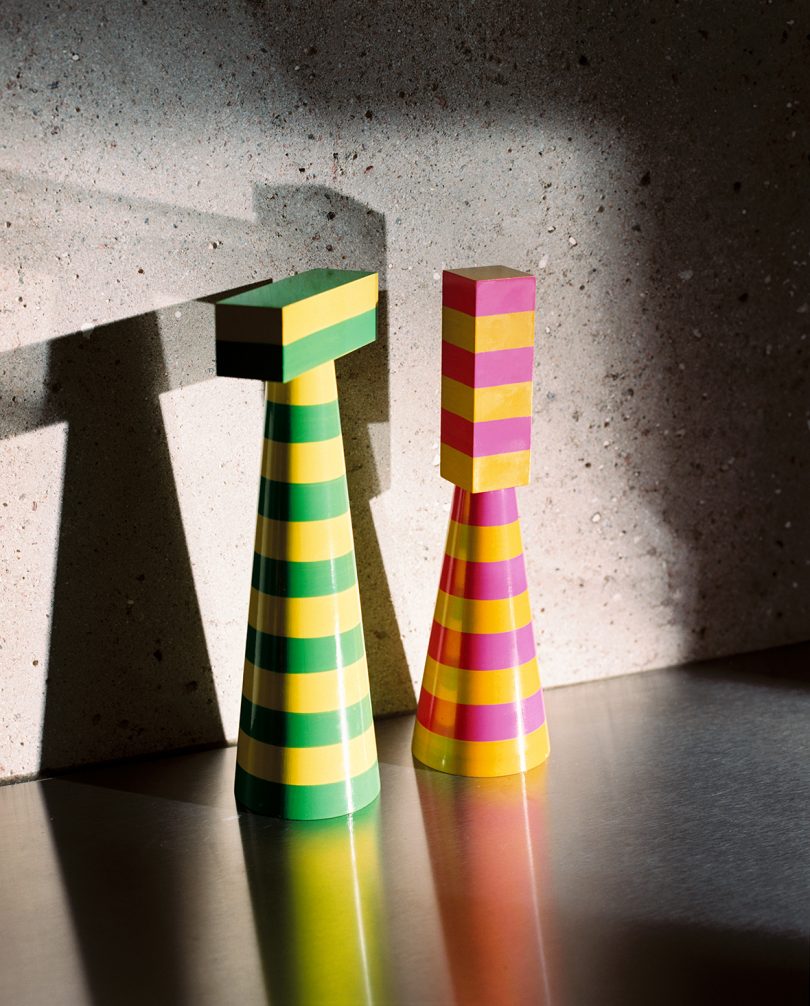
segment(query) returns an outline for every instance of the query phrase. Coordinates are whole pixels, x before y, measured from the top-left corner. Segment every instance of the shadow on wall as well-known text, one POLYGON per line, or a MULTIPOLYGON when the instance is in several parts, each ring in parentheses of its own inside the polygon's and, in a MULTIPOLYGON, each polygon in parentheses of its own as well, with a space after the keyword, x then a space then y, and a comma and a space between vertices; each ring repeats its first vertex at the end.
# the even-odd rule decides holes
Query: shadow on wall
MULTIPOLYGON (((616 551, 650 569, 650 580, 667 584, 660 621, 680 633, 684 661, 810 637, 810 511, 805 504, 810 451, 808 424, 810 201, 805 198, 810 146, 809 36, 790 0, 725 7, 655 1, 644 4, 590 0, 564 4, 520 0, 506 6, 494 0, 451 6, 434 2, 402 5, 391 0, 364 7, 340 0, 301 8, 250 2, 259 37, 296 41, 275 54, 277 71, 319 121, 383 116, 388 130, 421 128, 438 143, 512 129, 517 161, 538 177, 537 196, 548 208, 548 221, 559 228, 553 171, 565 174, 566 140, 588 151, 589 175, 564 181, 581 199, 580 226, 595 228, 605 249, 601 262, 587 262, 588 251, 573 250, 570 269, 540 277, 541 325, 544 299, 559 300, 561 287, 573 286, 565 310, 594 315, 580 335, 564 320, 546 339, 552 357, 556 338, 572 339, 598 384, 594 393, 568 372, 568 389, 552 377, 553 401, 539 394, 538 432, 553 410, 568 410, 553 421, 572 430, 567 468, 588 496, 605 492, 597 462, 618 470, 627 490, 613 514, 602 512, 599 533, 612 536, 616 551), (547 150, 525 150, 527 124, 549 122, 547 150), (657 538, 636 523, 646 511, 665 533, 657 538), (590 300, 578 307, 571 276, 577 276, 590 300), (595 457, 605 436, 610 450, 595 457)), ((494 204, 482 228, 494 226, 511 207, 494 204)), ((605 583, 622 577, 619 565, 605 571, 605 583)))
POLYGON ((390 487, 390 461, 389 343, 386 228, 384 216, 353 199, 323 186, 307 186, 255 187, 254 208, 258 224, 276 231, 290 248, 290 260, 280 268, 290 273, 302 254, 294 250, 324 232, 325 251, 330 254, 325 263, 332 267, 377 270, 381 279, 376 342, 336 361, 340 406, 370 681, 375 715, 401 713, 415 708, 413 688, 369 501, 390 487))
MULTIPOLYGON (((55 578, 40 768, 49 769, 164 750, 224 742, 224 735, 186 543, 158 395, 170 389, 156 314, 147 314, 8 353, 2 359, 23 399, 4 438, 59 421, 68 423, 64 484, 55 578)), ((388 483, 387 439, 376 438, 377 466, 371 450, 370 424, 388 423, 388 354, 386 293, 381 294, 378 342, 339 364, 342 416, 375 713, 401 712, 413 706, 413 693, 369 502, 388 483)), ((279 228, 290 250, 329 212, 361 266, 380 269, 384 281, 385 233, 383 218, 354 201, 321 188, 257 190, 256 211, 260 225, 279 228)), ((213 353, 213 331, 204 331, 207 351, 177 369, 202 380, 201 362, 213 353)), ((182 340, 171 352, 192 353, 194 341, 182 340)), ((282 267, 290 272, 294 258, 282 267)))
MULTIPOLYGON (((574 318, 545 337, 548 354, 567 368, 551 399, 538 394, 538 433, 546 421, 571 431, 562 467, 567 481, 588 497, 605 489, 596 474, 600 460, 620 473, 625 495, 593 534, 611 534, 611 551, 651 563, 650 583, 668 578, 665 618, 682 634, 684 660, 810 636, 810 510, 804 505, 810 446, 807 429, 810 205, 798 180, 809 168, 807 39, 790 0, 727 11, 723 6, 583 2, 445 5, 383 2, 363 7, 341 1, 288 7, 251 2, 254 49, 272 50, 256 76, 289 81, 319 125, 371 114, 375 127, 385 113, 407 143, 515 128, 516 153, 528 130, 552 147, 521 152, 517 163, 532 174, 549 223, 562 229, 560 186, 581 190, 581 222, 598 235, 604 257, 592 263, 587 248, 572 248, 569 267, 544 274, 540 300, 559 298, 574 318), (571 178, 566 151, 578 145, 593 159, 594 174, 571 178), (654 542, 633 524, 646 509, 669 533, 670 543, 654 542), (574 276, 590 298, 593 320, 578 309, 574 276), (557 340, 567 339, 581 356, 561 350, 557 340), (612 446, 599 457, 603 436, 612 446)), ((156 397, 166 380, 154 318, 146 316, 49 344, 49 406, 11 423, 13 433, 67 417, 70 427, 44 742, 45 764, 69 761, 70 736, 105 757, 158 747, 171 722, 171 737, 222 736, 156 397), (165 611, 146 595, 167 597, 165 611)), ((340 363, 342 403, 363 596, 375 702, 389 664, 400 696, 409 688, 368 502, 388 481, 385 441, 374 433, 388 418, 388 360, 385 339, 340 363), (366 371, 385 392, 371 399, 366 371), (371 445, 378 457, 379 476, 368 462, 371 445)), ((277 224, 265 272, 276 276, 313 259, 313 236, 335 227, 333 265, 361 250, 384 266, 386 237, 381 217, 327 188, 255 188, 256 223, 231 222, 227 240, 277 224)), ((490 216, 476 219, 483 241, 501 212, 495 191, 490 216)), ((36 347, 19 351, 18 363, 44 360, 36 347)), ((258 278, 251 262, 232 284, 258 278)), ((143 7, 142 26, 159 15, 143 7)), ((195 218, 186 213, 180 221, 192 231, 195 218)), ((223 87, 219 77, 196 84, 223 87)))
POLYGON ((5 436, 60 421, 68 426, 42 737, 41 769, 51 769, 177 747, 222 742, 223 734, 158 398, 168 387, 156 317, 148 314, 99 328, 91 334, 80 333, 12 353, 14 370, 45 376, 41 414, 29 414, 22 427, 4 431, 5 436))

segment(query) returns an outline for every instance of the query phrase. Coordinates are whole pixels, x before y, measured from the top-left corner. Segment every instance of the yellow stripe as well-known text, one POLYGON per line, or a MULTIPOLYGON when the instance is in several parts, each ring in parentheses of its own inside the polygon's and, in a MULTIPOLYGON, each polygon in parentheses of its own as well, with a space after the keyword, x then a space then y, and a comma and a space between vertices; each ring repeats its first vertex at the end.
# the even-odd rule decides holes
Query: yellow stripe
POLYGON ((353 539, 350 513, 346 512, 336 517, 313 521, 286 521, 269 519, 258 514, 257 521, 255 550, 267 558, 296 562, 320 561, 340 557, 353 550, 353 539))
POLYGON ((356 584, 341 592, 317 597, 277 597, 264 594, 252 587, 249 611, 249 622, 252 627, 264 633, 291 638, 311 638, 327 636, 354 628, 361 621, 359 594, 356 584))
POLYGON ((437 770, 455 774, 480 777, 507 775, 525 771, 538 765, 548 757, 549 749, 548 731, 545 723, 532 733, 522 738, 499 741, 462 741, 432 733, 417 722, 415 726, 413 742, 413 754, 421 762, 437 770))
POLYGON ((459 559, 476 562, 498 561, 514 558, 523 553, 519 520, 506 525, 488 526, 470 526, 450 520, 445 553, 459 559))
POLYGON ((441 407, 472 422, 528 416, 532 415, 532 382, 527 382, 475 389, 447 377, 442 377, 441 390, 441 407))
POLYGON ((476 458, 472 458, 442 442, 440 450, 440 473, 442 477, 468 491, 475 493, 525 485, 530 482, 530 451, 521 451, 476 458))
POLYGON ((442 443, 440 449, 440 476, 467 491, 472 491, 473 473, 473 466, 471 457, 442 443))
POLYGON ((329 403, 337 399, 337 390, 334 361, 329 361, 310 370, 286 383, 266 382, 266 399, 274 403, 296 405, 313 405, 329 403))
POLYGON ((345 465, 342 435, 323 441, 295 443, 283 443, 265 439, 264 444, 262 472, 264 477, 271 480, 292 483, 307 483, 331 480, 345 474, 345 465))
POLYGON ((441 625, 454 631, 478 633, 498 633, 518 629, 528 624, 531 620, 531 614, 528 590, 516 596, 499 599, 469 599, 448 594, 439 589, 435 610, 434 618, 441 625))
POLYGON ((518 348, 531 347, 534 343, 534 311, 529 311, 474 317, 448 307, 442 307, 442 337, 444 341, 473 353, 518 348))
POLYGON ((339 323, 372 309, 378 302, 378 277, 376 273, 298 301, 282 308, 282 343, 286 346, 322 329, 339 323))
MULTIPOLYGON (((442 664, 427 656, 422 686, 437 698, 461 704, 486 705, 517 701, 533 695, 540 687, 540 676, 536 657, 514 668, 502 670, 465 670, 442 664)), ((289 675, 289 677, 310 677, 307 675, 289 675)))
POLYGON ((526 485, 530 482, 530 466, 531 454, 528 450, 477 458, 473 460, 472 491, 476 493, 504 488, 526 485))
POLYGON ((369 682, 366 658, 364 657, 343 669, 303 674, 272 671, 258 668, 249 661, 244 662, 243 695, 256 705, 288 712, 303 713, 327 712, 354 704, 369 694, 369 682))
POLYGON ((366 732, 344 743, 306 748, 281 747, 254 740, 241 731, 239 731, 237 760, 242 769, 260 779, 294 785, 317 785, 340 782, 349 777, 354 777, 371 768, 376 760, 376 752, 374 728, 373 723, 366 732))

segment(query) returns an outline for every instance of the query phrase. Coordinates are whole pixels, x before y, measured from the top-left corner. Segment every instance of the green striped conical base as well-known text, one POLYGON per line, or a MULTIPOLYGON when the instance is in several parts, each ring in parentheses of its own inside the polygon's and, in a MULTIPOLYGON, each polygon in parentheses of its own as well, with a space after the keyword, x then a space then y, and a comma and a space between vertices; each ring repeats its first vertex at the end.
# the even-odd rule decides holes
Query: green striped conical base
POLYGON ((236 798, 242 806, 259 813, 294 819, 320 819, 350 813, 372 802, 379 793, 379 780, 334 368, 331 361, 286 384, 268 383, 265 433, 237 757, 236 798))

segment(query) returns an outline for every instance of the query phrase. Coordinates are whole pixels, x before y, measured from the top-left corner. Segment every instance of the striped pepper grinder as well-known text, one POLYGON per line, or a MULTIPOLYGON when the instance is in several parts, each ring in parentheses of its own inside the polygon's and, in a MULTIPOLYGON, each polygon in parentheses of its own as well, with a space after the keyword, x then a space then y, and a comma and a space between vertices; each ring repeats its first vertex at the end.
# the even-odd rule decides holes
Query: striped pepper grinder
POLYGON ((253 812, 291 819, 322 819, 348 814, 374 801, 380 788, 337 393, 334 359, 375 340, 378 274, 321 268, 215 300, 217 374, 224 376, 260 378, 266 382, 265 427, 238 745, 235 791, 238 803, 253 812))
POLYGON ((550 753, 529 601, 515 488, 529 482, 535 289, 535 277, 501 266, 450 270, 443 272, 441 426, 441 475, 455 485, 449 530, 413 738, 413 756, 434 769, 466 776, 501 776, 525 771, 543 762, 550 753))

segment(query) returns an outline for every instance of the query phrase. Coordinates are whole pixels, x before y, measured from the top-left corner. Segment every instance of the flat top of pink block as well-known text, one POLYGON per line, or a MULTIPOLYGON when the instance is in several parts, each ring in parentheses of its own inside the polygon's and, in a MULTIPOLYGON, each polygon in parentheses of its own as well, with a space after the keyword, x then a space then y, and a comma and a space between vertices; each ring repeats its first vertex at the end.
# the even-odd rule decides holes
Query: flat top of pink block
POLYGON ((500 265, 449 269, 445 271, 472 281, 481 281, 516 278, 534 278, 531 274, 500 265))

